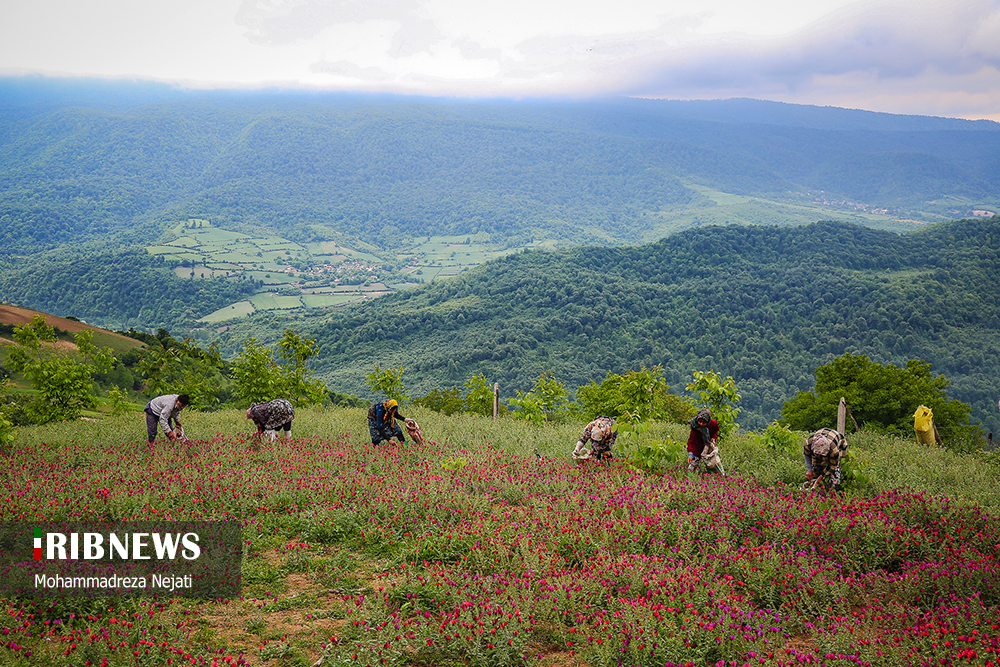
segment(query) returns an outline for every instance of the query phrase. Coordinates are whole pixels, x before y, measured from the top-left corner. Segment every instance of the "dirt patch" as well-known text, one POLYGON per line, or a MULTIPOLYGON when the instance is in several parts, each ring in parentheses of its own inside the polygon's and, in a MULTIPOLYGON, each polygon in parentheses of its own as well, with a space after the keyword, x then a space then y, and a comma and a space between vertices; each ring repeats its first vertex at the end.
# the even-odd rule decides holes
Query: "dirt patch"
POLYGON ((549 649, 534 653, 539 656, 537 664, 540 667, 589 667, 589 663, 586 662, 577 654, 562 650, 556 650, 549 649))
POLYGON ((331 617, 331 608, 338 606, 336 597, 327 597, 306 574, 291 574, 285 581, 290 593, 271 600, 244 599, 231 601, 228 605, 207 605, 201 610, 200 619, 212 633, 215 646, 226 646, 226 654, 233 656, 243 655, 247 665, 280 665, 280 660, 260 657, 268 655, 268 646, 284 645, 311 665, 319 660, 324 646, 332 636, 337 636, 348 621, 338 617, 331 617))
POLYGON ((816 644, 812 636, 807 634, 799 634, 788 639, 784 647, 787 650, 793 650, 799 653, 815 653, 817 648, 816 644))
POLYGON ((13 306, 0 304, 0 323, 5 324, 23 325, 29 323, 34 316, 40 314, 44 316, 47 323, 51 326, 74 333, 86 330, 92 330, 94 327, 78 322, 28 309, 20 308, 13 306))
MULTIPOLYGON (((317 578, 317 572, 311 570, 289 572, 282 577, 279 595, 262 599, 248 597, 222 605, 212 605, 202 608, 200 618, 212 634, 214 645, 226 647, 226 654, 236 656, 242 653, 247 665, 270 667, 285 664, 290 660, 311 665, 319 661, 330 638, 344 634, 343 626, 351 622, 345 618, 348 607, 340 594, 326 589, 317 578)), ((296 560, 296 554, 285 552, 286 547, 264 549, 256 556, 275 569, 285 567, 296 560)), ((307 553, 314 554, 317 549, 308 549, 307 553)))

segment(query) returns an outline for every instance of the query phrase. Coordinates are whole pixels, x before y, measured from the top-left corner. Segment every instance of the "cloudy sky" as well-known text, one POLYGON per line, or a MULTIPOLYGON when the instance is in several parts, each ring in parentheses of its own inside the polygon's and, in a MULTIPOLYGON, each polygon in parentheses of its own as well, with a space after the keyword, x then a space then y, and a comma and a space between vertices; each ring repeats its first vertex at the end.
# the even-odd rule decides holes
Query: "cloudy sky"
POLYGON ((699 4, 683 0, 171 0, 7 0, 0 5, 0 75, 31 73, 146 78, 198 87, 241 86, 292 86, 457 96, 545 97, 622 95, 687 99, 743 97, 924 115, 1000 119, 1000 0, 757 0, 705 0, 699 4))

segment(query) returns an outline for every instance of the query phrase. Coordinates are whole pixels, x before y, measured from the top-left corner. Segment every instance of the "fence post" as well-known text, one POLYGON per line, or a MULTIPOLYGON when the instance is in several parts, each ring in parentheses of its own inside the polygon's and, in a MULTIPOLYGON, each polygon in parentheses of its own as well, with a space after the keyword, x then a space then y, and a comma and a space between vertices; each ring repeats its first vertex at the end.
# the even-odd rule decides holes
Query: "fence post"
POLYGON ((837 431, 842 434, 844 434, 846 430, 846 414, 847 410, 846 405, 845 398, 841 397, 838 408, 837 423, 837 431))
POLYGON ((495 381, 493 389, 493 415, 494 419, 498 419, 499 409, 499 385, 495 381))

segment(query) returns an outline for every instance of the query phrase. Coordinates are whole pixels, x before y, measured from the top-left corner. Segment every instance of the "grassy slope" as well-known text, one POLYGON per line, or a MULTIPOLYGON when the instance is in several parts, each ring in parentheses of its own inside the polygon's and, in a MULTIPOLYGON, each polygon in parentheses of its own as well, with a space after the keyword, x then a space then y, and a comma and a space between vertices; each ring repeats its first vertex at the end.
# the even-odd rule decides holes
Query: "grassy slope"
MULTIPOLYGON (((917 664, 917 657, 955 662, 970 649, 979 652, 969 665, 995 659, 1000 599, 996 552, 999 499, 992 462, 920 450, 915 444, 854 435, 850 441, 869 478, 866 488, 839 501, 794 493, 803 469, 796 451, 775 452, 746 435, 723 447, 730 478, 647 477, 619 464, 608 467, 574 466, 567 456, 581 425, 543 426, 468 416, 447 417, 411 409, 432 445, 376 448, 367 445, 363 410, 299 410, 293 434, 302 439, 255 448, 246 443, 247 423, 240 411, 188 414, 184 424, 194 443, 145 445, 140 415, 22 429, 5 465, 2 519, 106 516, 148 519, 154 510, 171 517, 238 518, 247 542, 242 599, 224 602, 106 600, 74 607, 87 621, 68 620, 68 606, 45 611, 7 603, 12 645, 0 649, 0 662, 11 665, 59 665, 108 658, 111 665, 135 664, 134 651, 154 665, 185 655, 199 664, 234 662, 241 653, 249 664, 296 665, 324 664, 509 665, 714 664, 719 660, 768 665, 813 664, 917 664), (63 618, 59 631, 46 638, 43 619, 63 618)), ((654 437, 684 440, 684 427, 665 425, 654 437)))
POLYGON ((109 347, 114 351, 115 355, 119 355, 130 350, 143 347, 143 343, 134 339, 87 324, 37 311, 4 304, 0 304, 0 324, 8 324, 21 325, 29 323, 35 315, 42 315, 50 326, 54 327, 73 334, 86 330, 94 333, 93 343, 100 347, 109 347))

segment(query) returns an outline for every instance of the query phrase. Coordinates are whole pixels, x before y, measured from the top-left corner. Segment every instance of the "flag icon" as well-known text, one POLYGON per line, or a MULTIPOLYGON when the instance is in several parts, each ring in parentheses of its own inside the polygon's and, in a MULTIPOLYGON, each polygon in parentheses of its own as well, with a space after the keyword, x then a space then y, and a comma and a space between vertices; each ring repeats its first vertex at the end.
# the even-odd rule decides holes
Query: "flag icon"
POLYGON ((42 533, 41 528, 36 527, 34 530, 34 559, 38 560, 42 559, 42 533))

